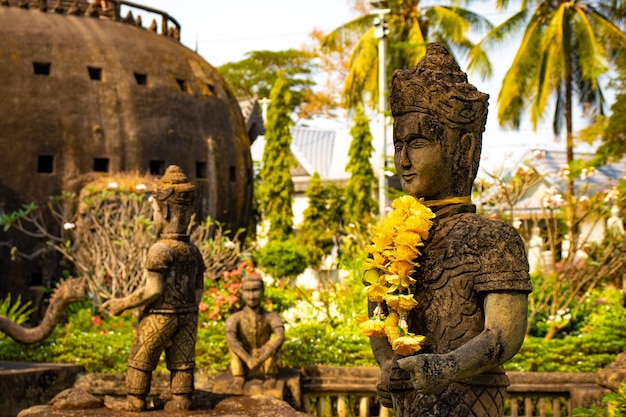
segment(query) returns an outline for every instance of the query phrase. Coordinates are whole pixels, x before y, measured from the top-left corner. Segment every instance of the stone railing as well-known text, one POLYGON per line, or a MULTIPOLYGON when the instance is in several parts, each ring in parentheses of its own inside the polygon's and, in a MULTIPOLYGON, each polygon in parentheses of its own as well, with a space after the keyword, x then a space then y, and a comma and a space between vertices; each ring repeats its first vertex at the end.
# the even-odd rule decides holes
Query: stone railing
MULTIPOLYGON (((344 367, 313 365, 297 369, 281 370, 281 375, 286 372, 285 378, 290 381, 290 403, 295 408, 318 417, 372 416, 387 417, 393 413, 378 404, 375 388, 379 373, 378 367, 344 367)), ((574 408, 601 404, 602 397, 611 390, 596 383, 600 374, 592 373, 562 373, 508 372, 511 384, 508 388, 508 396, 505 406, 505 417, 570 417, 574 408)), ((124 374, 87 374, 80 378, 75 385, 95 395, 125 395, 124 374)), ((196 372, 196 390, 212 391, 216 375, 196 372)), ((153 379, 151 395, 160 395, 169 385, 169 373, 156 374, 153 379)))
MULTIPOLYGON (((560 417, 571 416, 573 408, 588 407, 594 404, 600 405, 603 395, 610 391, 598 385, 595 373, 556 373, 508 372, 511 383, 508 389, 508 397, 505 409, 505 417, 540 417, 549 416, 560 417)), ((378 416, 385 417, 389 415, 389 411, 379 405, 376 399, 375 387, 379 372, 377 367, 344 367, 310 366, 302 369, 302 403, 303 411, 322 417, 354 415, 361 417, 378 416)))

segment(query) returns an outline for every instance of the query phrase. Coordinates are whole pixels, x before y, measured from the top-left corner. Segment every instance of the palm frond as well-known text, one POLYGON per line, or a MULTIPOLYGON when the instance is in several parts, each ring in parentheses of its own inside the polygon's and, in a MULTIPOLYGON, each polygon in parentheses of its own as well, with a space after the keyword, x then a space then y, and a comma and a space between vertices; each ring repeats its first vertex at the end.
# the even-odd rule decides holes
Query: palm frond
POLYGON ((352 20, 338 27, 326 35, 322 40, 320 47, 323 52, 331 52, 339 50, 348 45, 356 43, 372 26, 372 15, 363 15, 352 20))
POLYGON ((534 15, 528 25, 524 34, 519 48, 509 69, 505 75, 498 97, 498 121, 501 126, 508 126, 517 129, 520 124, 520 118, 527 102, 531 102, 529 98, 532 93, 528 87, 537 70, 537 64, 542 56, 539 47, 543 32, 543 28, 537 15, 534 15))
POLYGON ((377 96, 376 91, 376 87, 372 88, 372 85, 377 85, 378 51, 377 40, 374 36, 374 28, 371 26, 367 33, 361 37, 355 46, 350 57, 349 66, 349 71, 341 95, 345 106, 351 108, 362 101, 362 93, 370 93, 371 100, 376 100, 377 96))
POLYGON ((447 39, 453 43, 459 42, 470 27, 470 23, 464 19, 450 8, 441 6, 432 6, 425 9, 425 14, 432 22, 438 32, 445 35, 447 39))

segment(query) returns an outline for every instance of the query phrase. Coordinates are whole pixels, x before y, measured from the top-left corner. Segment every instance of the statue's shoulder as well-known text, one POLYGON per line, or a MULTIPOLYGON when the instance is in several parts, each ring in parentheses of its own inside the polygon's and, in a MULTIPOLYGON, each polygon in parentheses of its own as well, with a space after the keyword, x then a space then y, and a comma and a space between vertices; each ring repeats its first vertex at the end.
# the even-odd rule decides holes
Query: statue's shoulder
POLYGON ((278 313, 271 311, 263 310, 264 312, 264 316, 266 321, 273 325, 280 326, 284 326, 282 319, 278 313))
POLYGON ((510 225, 499 220, 490 219, 484 216, 474 213, 458 214, 453 226, 445 235, 449 242, 456 248, 455 251, 471 250, 472 252, 477 250, 490 252, 503 250, 514 251, 523 251, 524 245, 520 235, 517 230, 510 225))
POLYGON ((475 233, 490 235, 510 236, 519 238, 519 233, 510 225, 499 220, 491 219, 475 213, 463 213, 457 215, 458 217, 457 227, 455 227, 456 232, 461 233, 465 230, 470 230, 475 233))
POLYGON ((242 315, 242 311, 241 310, 231 314, 230 316, 226 318, 225 322, 226 326, 233 325, 235 325, 239 322, 242 315))
POLYGON ((155 270, 166 269, 173 260, 173 248, 161 241, 158 241, 151 246, 148 251, 146 259, 146 268, 151 270, 155 270))

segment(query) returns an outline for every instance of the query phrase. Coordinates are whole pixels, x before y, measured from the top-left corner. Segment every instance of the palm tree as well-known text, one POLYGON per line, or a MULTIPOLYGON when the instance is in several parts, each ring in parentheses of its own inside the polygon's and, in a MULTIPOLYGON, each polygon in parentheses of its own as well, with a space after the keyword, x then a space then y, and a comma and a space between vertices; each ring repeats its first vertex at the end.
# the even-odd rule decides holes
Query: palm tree
MULTIPOLYGON (((499 93, 497 115, 500 126, 519 128, 523 112, 528 108, 534 130, 542 120, 550 103, 554 104, 553 129, 557 136, 565 126, 567 162, 573 161, 574 138, 572 128, 574 96, 577 96, 585 111, 597 114, 603 114, 605 101, 599 79, 607 70, 616 51, 623 47, 626 36, 618 26, 606 16, 611 16, 611 1, 603 0, 595 1, 587 0, 531 0, 522 2, 522 8, 501 24, 493 28, 477 46, 486 48, 489 44, 503 41, 513 34, 524 28, 521 44, 511 66, 505 76, 499 93)), ((568 195, 574 195, 573 175, 568 182, 568 195)), ((506 8, 509 0, 496 0, 498 8, 506 8)))
MULTIPOLYGON (((480 30, 493 28, 489 21, 471 11, 454 6, 438 5, 420 7, 420 0, 388 0, 387 4, 390 10, 386 18, 388 29, 389 58, 386 63, 387 73, 390 77, 394 69, 405 69, 415 66, 424 55, 428 42, 442 42, 452 53, 457 52, 461 58, 471 58, 473 68, 484 76, 487 67, 486 54, 467 37, 470 30, 480 30)), ((342 50, 347 47, 352 49, 348 65, 348 71, 342 93, 343 104, 348 108, 354 108, 361 102, 364 93, 368 95, 370 106, 375 107, 377 103, 378 80, 377 76, 378 62, 378 39, 375 37, 371 14, 365 14, 331 31, 322 41, 322 50, 327 52, 342 50)))

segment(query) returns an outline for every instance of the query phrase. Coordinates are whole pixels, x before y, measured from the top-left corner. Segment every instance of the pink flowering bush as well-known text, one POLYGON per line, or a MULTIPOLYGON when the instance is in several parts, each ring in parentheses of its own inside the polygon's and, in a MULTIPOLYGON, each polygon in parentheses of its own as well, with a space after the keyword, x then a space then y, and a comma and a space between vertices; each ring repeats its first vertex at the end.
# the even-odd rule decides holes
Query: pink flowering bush
POLYGON ((199 319, 200 326, 205 325, 209 322, 222 321, 231 314, 237 311, 243 307, 243 303, 240 297, 241 280, 244 276, 259 273, 250 262, 242 261, 236 268, 222 273, 220 277, 205 279, 205 289, 199 307, 200 314, 199 319))

